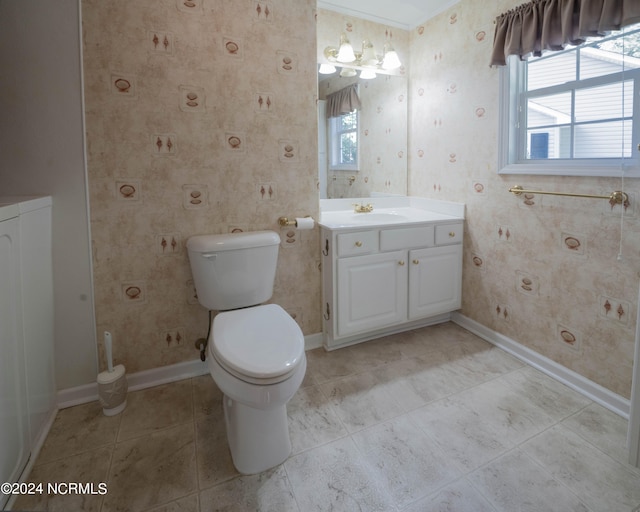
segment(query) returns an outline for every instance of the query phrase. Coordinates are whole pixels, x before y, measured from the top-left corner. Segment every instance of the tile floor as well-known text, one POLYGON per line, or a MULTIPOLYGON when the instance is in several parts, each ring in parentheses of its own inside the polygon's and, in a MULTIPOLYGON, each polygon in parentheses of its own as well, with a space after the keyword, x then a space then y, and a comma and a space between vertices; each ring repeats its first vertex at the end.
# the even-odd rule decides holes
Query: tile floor
POLYGON ((107 494, 20 496, 13 510, 205 512, 218 511, 295 511, 512 512, 586 511, 630 512, 640 506, 640 470, 625 464, 626 421, 455 325, 447 323, 373 341, 329 353, 321 349, 309 351, 306 381, 288 406, 293 453, 283 465, 258 475, 242 477, 234 470, 226 444, 220 394, 209 375, 130 393, 126 410, 116 417, 104 417, 97 402, 62 410, 57 417, 29 478, 33 482, 107 482, 107 494))

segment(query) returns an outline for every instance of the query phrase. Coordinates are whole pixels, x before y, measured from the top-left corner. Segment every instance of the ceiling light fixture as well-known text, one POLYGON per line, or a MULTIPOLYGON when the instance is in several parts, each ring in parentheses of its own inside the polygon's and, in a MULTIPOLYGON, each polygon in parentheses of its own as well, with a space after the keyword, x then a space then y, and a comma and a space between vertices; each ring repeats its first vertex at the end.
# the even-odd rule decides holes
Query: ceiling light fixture
MULTIPOLYGON (((340 44, 338 48, 330 46, 325 48, 324 53, 327 63, 321 63, 320 74, 329 74, 335 72, 335 66, 333 66, 333 70, 328 66, 337 65, 343 68, 355 68, 361 70, 360 77, 366 79, 375 78, 376 72, 386 74, 401 67, 402 64, 397 53, 394 49, 389 41, 385 42, 382 55, 376 54, 374 47, 369 39, 362 40, 362 51, 355 51, 344 33, 340 36, 340 44)), ((345 73, 341 71, 341 76, 347 76, 345 73)), ((356 74, 349 74, 348 76, 354 76, 356 74)))

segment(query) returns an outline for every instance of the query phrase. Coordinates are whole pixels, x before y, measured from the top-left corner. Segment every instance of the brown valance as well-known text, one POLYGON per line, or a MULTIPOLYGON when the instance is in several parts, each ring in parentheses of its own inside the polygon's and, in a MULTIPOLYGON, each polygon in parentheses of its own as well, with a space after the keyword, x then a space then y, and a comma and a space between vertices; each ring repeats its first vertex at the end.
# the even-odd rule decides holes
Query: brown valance
POLYGON ((338 117, 344 114, 347 114, 361 108, 361 104, 357 90, 357 84, 353 84, 326 96, 326 114, 327 118, 338 117))
POLYGON ((505 65, 507 55, 518 55, 521 59, 531 54, 538 57, 544 50, 561 51, 567 45, 579 45, 588 37, 604 36, 607 32, 640 22, 640 0, 534 0, 517 7, 497 17, 491 61, 491 65, 505 65))

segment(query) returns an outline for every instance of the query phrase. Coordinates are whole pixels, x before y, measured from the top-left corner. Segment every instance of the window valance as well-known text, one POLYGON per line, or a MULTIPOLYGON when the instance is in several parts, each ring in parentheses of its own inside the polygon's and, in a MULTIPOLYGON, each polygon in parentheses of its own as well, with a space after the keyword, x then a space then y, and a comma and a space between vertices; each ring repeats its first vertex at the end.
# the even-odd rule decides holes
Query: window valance
POLYGON ((521 59, 530 54, 538 56, 545 50, 562 50, 567 45, 579 45, 588 37, 602 36, 610 31, 619 29, 625 26, 640 22, 640 0, 534 0, 528 3, 523 4, 497 17, 491 61, 491 65, 505 66, 507 55, 518 55, 521 59))
POLYGON ((336 117, 352 112, 361 108, 361 104, 357 90, 357 84, 353 84, 326 96, 327 97, 326 112, 327 118, 336 117))

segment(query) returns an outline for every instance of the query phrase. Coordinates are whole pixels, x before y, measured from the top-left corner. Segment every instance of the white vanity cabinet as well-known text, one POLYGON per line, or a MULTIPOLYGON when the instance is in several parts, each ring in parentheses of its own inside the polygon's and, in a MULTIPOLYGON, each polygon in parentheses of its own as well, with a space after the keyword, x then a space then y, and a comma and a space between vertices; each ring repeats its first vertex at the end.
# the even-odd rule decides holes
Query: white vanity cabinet
POLYGON ((323 317, 324 345, 329 350, 403 330, 448 320, 450 312, 461 306, 461 288, 463 220, 453 220, 444 222, 364 228, 322 228, 323 278, 323 317))

